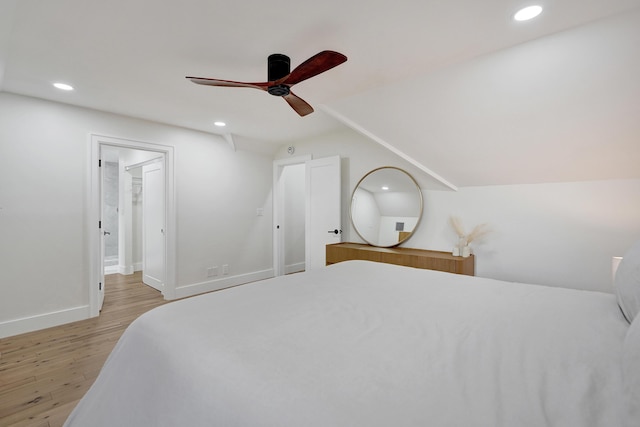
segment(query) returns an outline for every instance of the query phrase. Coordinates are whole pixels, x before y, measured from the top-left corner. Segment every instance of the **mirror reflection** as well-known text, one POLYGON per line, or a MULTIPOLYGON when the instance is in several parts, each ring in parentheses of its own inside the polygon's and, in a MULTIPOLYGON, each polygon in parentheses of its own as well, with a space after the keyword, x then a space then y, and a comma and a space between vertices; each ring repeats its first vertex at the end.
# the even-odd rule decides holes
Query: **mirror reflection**
POLYGON ((409 238, 419 223, 422 215, 423 199, 419 186, 416 182, 407 172, 395 167, 381 167, 370 172, 362 178, 354 190, 352 195, 350 215, 353 225, 358 235, 365 241, 373 246, 388 247, 396 246, 409 238))

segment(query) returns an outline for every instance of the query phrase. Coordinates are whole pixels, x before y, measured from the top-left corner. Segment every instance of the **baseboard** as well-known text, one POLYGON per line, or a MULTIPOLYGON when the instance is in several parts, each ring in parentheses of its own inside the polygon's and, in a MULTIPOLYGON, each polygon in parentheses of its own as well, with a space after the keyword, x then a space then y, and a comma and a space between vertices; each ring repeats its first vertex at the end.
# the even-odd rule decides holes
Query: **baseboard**
POLYGON ((89 318, 91 313, 88 305, 53 312, 41 314, 24 318, 0 322, 0 338, 4 338, 29 332, 31 332, 89 318))
POLYGON ((135 265, 127 266, 118 265, 114 265, 112 266, 105 266, 104 271, 104 275, 115 274, 129 275, 139 270, 135 270, 135 265))
MULTIPOLYGON (((76 321, 87 319, 90 317, 90 307, 86 305, 58 311, 17 319, 0 322, 0 338, 4 338, 25 333, 44 329, 76 321)), ((175 298, 182 298, 235 286, 270 278, 274 276, 273 268, 246 274, 225 277, 217 279, 176 288, 175 298)))
POLYGON ((105 266, 104 269, 104 274, 107 275, 119 273, 119 266, 117 265, 114 265, 110 266, 105 266))
POLYGON ((256 281, 274 277, 274 273, 273 269, 268 269, 251 273, 233 276, 225 277, 204 282, 177 287, 175 291, 175 299, 183 298, 203 293, 219 290, 256 281))
POLYGON ((301 262, 295 264, 287 265, 284 267, 285 271, 285 274, 289 274, 301 272, 305 271, 305 262, 301 262))
POLYGON ((126 275, 130 275, 134 273, 134 269, 133 265, 128 265, 130 266, 119 266, 119 274, 126 275))

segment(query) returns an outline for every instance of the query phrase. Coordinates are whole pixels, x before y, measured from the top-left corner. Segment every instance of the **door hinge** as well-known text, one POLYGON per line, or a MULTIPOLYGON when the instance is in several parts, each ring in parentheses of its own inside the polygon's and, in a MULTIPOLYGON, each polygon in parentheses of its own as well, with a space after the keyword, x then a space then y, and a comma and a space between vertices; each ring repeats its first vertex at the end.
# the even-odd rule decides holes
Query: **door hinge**
POLYGON ((102 284, 103 283, 99 282, 99 289, 101 292, 102 288, 102 284))
POLYGON ((99 220, 99 229, 101 229, 101 220, 99 220))
POLYGON ((98 164, 99 167, 101 167, 101 159, 99 159, 98 164))

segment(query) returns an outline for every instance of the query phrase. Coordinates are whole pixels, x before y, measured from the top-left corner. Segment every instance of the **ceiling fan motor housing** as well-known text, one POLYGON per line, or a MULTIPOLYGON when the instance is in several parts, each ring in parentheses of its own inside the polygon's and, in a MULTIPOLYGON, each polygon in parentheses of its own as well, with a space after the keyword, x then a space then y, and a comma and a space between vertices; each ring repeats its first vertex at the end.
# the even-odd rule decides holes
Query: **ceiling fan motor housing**
POLYGON ((290 58, 283 54, 273 54, 268 57, 268 81, 275 81, 290 74, 290 58))
MULTIPOLYGON (((268 82, 276 81, 290 74, 290 58, 283 54, 273 54, 268 57, 268 82)), ((288 86, 282 84, 271 86, 267 89, 269 93, 275 96, 284 96, 289 94, 290 90, 288 86)))

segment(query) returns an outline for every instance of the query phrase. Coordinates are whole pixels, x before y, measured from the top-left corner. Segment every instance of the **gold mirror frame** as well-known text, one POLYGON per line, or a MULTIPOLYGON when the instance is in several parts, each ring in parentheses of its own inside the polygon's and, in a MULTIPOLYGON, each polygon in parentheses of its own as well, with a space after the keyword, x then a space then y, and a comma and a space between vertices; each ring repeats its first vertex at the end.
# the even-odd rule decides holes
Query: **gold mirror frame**
POLYGON ((401 244, 411 237, 420 223, 422 217, 424 204, 422 191, 414 178, 404 170, 393 166, 383 166, 369 172, 361 178, 352 192, 350 206, 350 220, 359 237, 370 245, 378 247, 393 247, 401 244), (390 181, 395 177, 406 181, 402 182, 396 180, 394 184, 397 188, 389 188, 389 195, 396 194, 396 200, 403 200, 410 206, 388 205, 390 209, 397 213, 399 208, 404 207, 411 210, 410 215, 397 215, 387 216, 377 215, 378 218, 385 218, 384 238, 380 237, 382 233, 380 227, 380 219, 378 219, 377 230, 375 229, 376 215, 371 213, 368 225, 366 219, 362 219, 362 212, 374 210, 373 206, 374 202, 379 210, 374 193, 383 194, 387 191, 380 188, 385 181, 390 181), (362 201, 358 202, 358 197, 363 197, 359 190, 364 191, 372 195, 367 197, 370 208, 362 201), (393 223, 393 218, 404 220, 395 222, 395 230, 390 230, 389 225, 393 223), (407 198, 414 190, 416 193, 412 201, 407 198), (409 222, 410 231, 404 231, 404 225, 409 222), (354 211, 357 205, 357 218, 354 218, 354 211), (392 238, 395 231, 397 238, 392 238), (406 193, 404 197, 398 196, 406 193), (377 188, 371 191, 370 188, 377 188), (376 237, 371 236, 375 233, 376 237))

